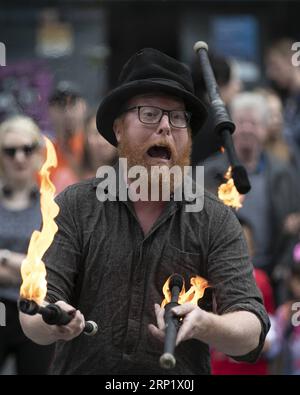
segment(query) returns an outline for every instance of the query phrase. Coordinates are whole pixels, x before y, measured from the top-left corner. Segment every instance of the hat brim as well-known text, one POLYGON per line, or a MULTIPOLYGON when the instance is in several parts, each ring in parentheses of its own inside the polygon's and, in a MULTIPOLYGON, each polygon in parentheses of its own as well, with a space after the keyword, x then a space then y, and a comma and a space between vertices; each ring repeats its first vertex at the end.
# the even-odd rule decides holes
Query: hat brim
POLYGON ((177 84, 172 84, 172 81, 168 80, 164 80, 156 81, 148 79, 146 80, 140 80, 125 84, 111 91, 104 99, 99 106, 96 117, 96 123, 99 133, 110 143, 115 146, 118 144, 113 129, 113 124, 125 102, 134 96, 150 92, 165 93, 179 98, 183 100, 186 106, 186 110, 192 112, 191 127, 193 136, 196 134, 204 123, 207 117, 207 109, 200 99, 177 84))

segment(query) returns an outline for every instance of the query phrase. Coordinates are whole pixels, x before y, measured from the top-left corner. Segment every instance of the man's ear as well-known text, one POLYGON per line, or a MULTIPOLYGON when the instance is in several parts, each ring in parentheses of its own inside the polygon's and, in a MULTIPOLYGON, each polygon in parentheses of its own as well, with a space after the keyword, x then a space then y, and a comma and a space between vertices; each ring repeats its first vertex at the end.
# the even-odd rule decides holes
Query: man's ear
POLYGON ((122 130, 121 132, 122 128, 121 129, 122 125, 122 122, 120 118, 118 118, 114 121, 113 126, 113 130, 115 134, 117 142, 119 143, 121 138, 122 130))

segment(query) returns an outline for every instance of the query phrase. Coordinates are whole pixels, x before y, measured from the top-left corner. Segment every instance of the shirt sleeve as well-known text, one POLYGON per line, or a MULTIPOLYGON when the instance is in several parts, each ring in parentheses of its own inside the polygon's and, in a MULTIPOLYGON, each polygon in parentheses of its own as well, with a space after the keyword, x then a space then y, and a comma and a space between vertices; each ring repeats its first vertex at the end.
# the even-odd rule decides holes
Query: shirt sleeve
POLYGON ((263 347, 265 338, 270 326, 269 319, 263 304, 262 296, 256 285, 253 275, 253 267, 249 259, 247 247, 243 234, 242 229, 235 215, 226 207, 220 204, 219 213, 215 212, 214 218, 211 224, 210 235, 208 261, 208 277, 213 287, 217 313, 221 315, 226 313, 244 310, 254 313, 259 319, 262 327, 259 344, 257 348, 246 355, 231 357, 238 361, 255 362, 259 355, 263 347))
POLYGON ((47 286, 48 290, 46 299, 52 303, 62 300, 71 305, 74 298, 74 292, 76 280, 78 276, 79 268, 81 259, 80 242, 76 225, 73 214, 74 210, 72 206, 72 189, 68 188, 56 197, 56 202, 60 209, 59 213, 55 220, 58 226, 58 230, 51 245, 44 255, 43 260, 46 266, 47 274, 47 286))

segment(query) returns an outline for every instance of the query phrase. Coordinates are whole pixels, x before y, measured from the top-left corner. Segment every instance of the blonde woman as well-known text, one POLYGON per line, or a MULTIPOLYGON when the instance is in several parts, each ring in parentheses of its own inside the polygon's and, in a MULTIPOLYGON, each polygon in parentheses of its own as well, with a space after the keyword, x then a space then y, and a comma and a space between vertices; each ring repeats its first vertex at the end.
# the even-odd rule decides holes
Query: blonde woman
POLYGON ((20 283, 20 265, 25 256, 30 238, 33 231, 41 227, 41 218, 37 172, 42 163, 43 143, 43 138, 38 127, 30 118, 22 116, 15 116, 3 122, 0 126, 0 301, 6 306, 6 327, 2 327, 0 333, 0 370, 8 355, 14 354, 16 361, 16 369, 19 374, 41 374, 46 373, 50 356, 50 349, 40 347, 30 341, 24 336, 19 323, 17 305, 20 283))

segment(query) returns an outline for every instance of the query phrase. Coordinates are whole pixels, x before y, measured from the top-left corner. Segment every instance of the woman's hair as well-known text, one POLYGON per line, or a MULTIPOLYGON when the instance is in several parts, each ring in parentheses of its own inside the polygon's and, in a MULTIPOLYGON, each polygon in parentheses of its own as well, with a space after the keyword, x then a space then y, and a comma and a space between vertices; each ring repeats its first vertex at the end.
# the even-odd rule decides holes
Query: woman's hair
MULTIPOLYGON (((37 146, 41 148, 44 146, 44 142, 43 137, 39 128, 35 122, 29 117, 21 115, 17 115, 9 118, 0 124, 0 151, 2 148, 4 139, 7 134, 11 132, 17 132, 23 135, 27 135, 31 137, 33 143, 37 144, 37 146)), ((3 173, 3 168, 1 160, 2 154, 0 157, 0 177, 3 173)))

